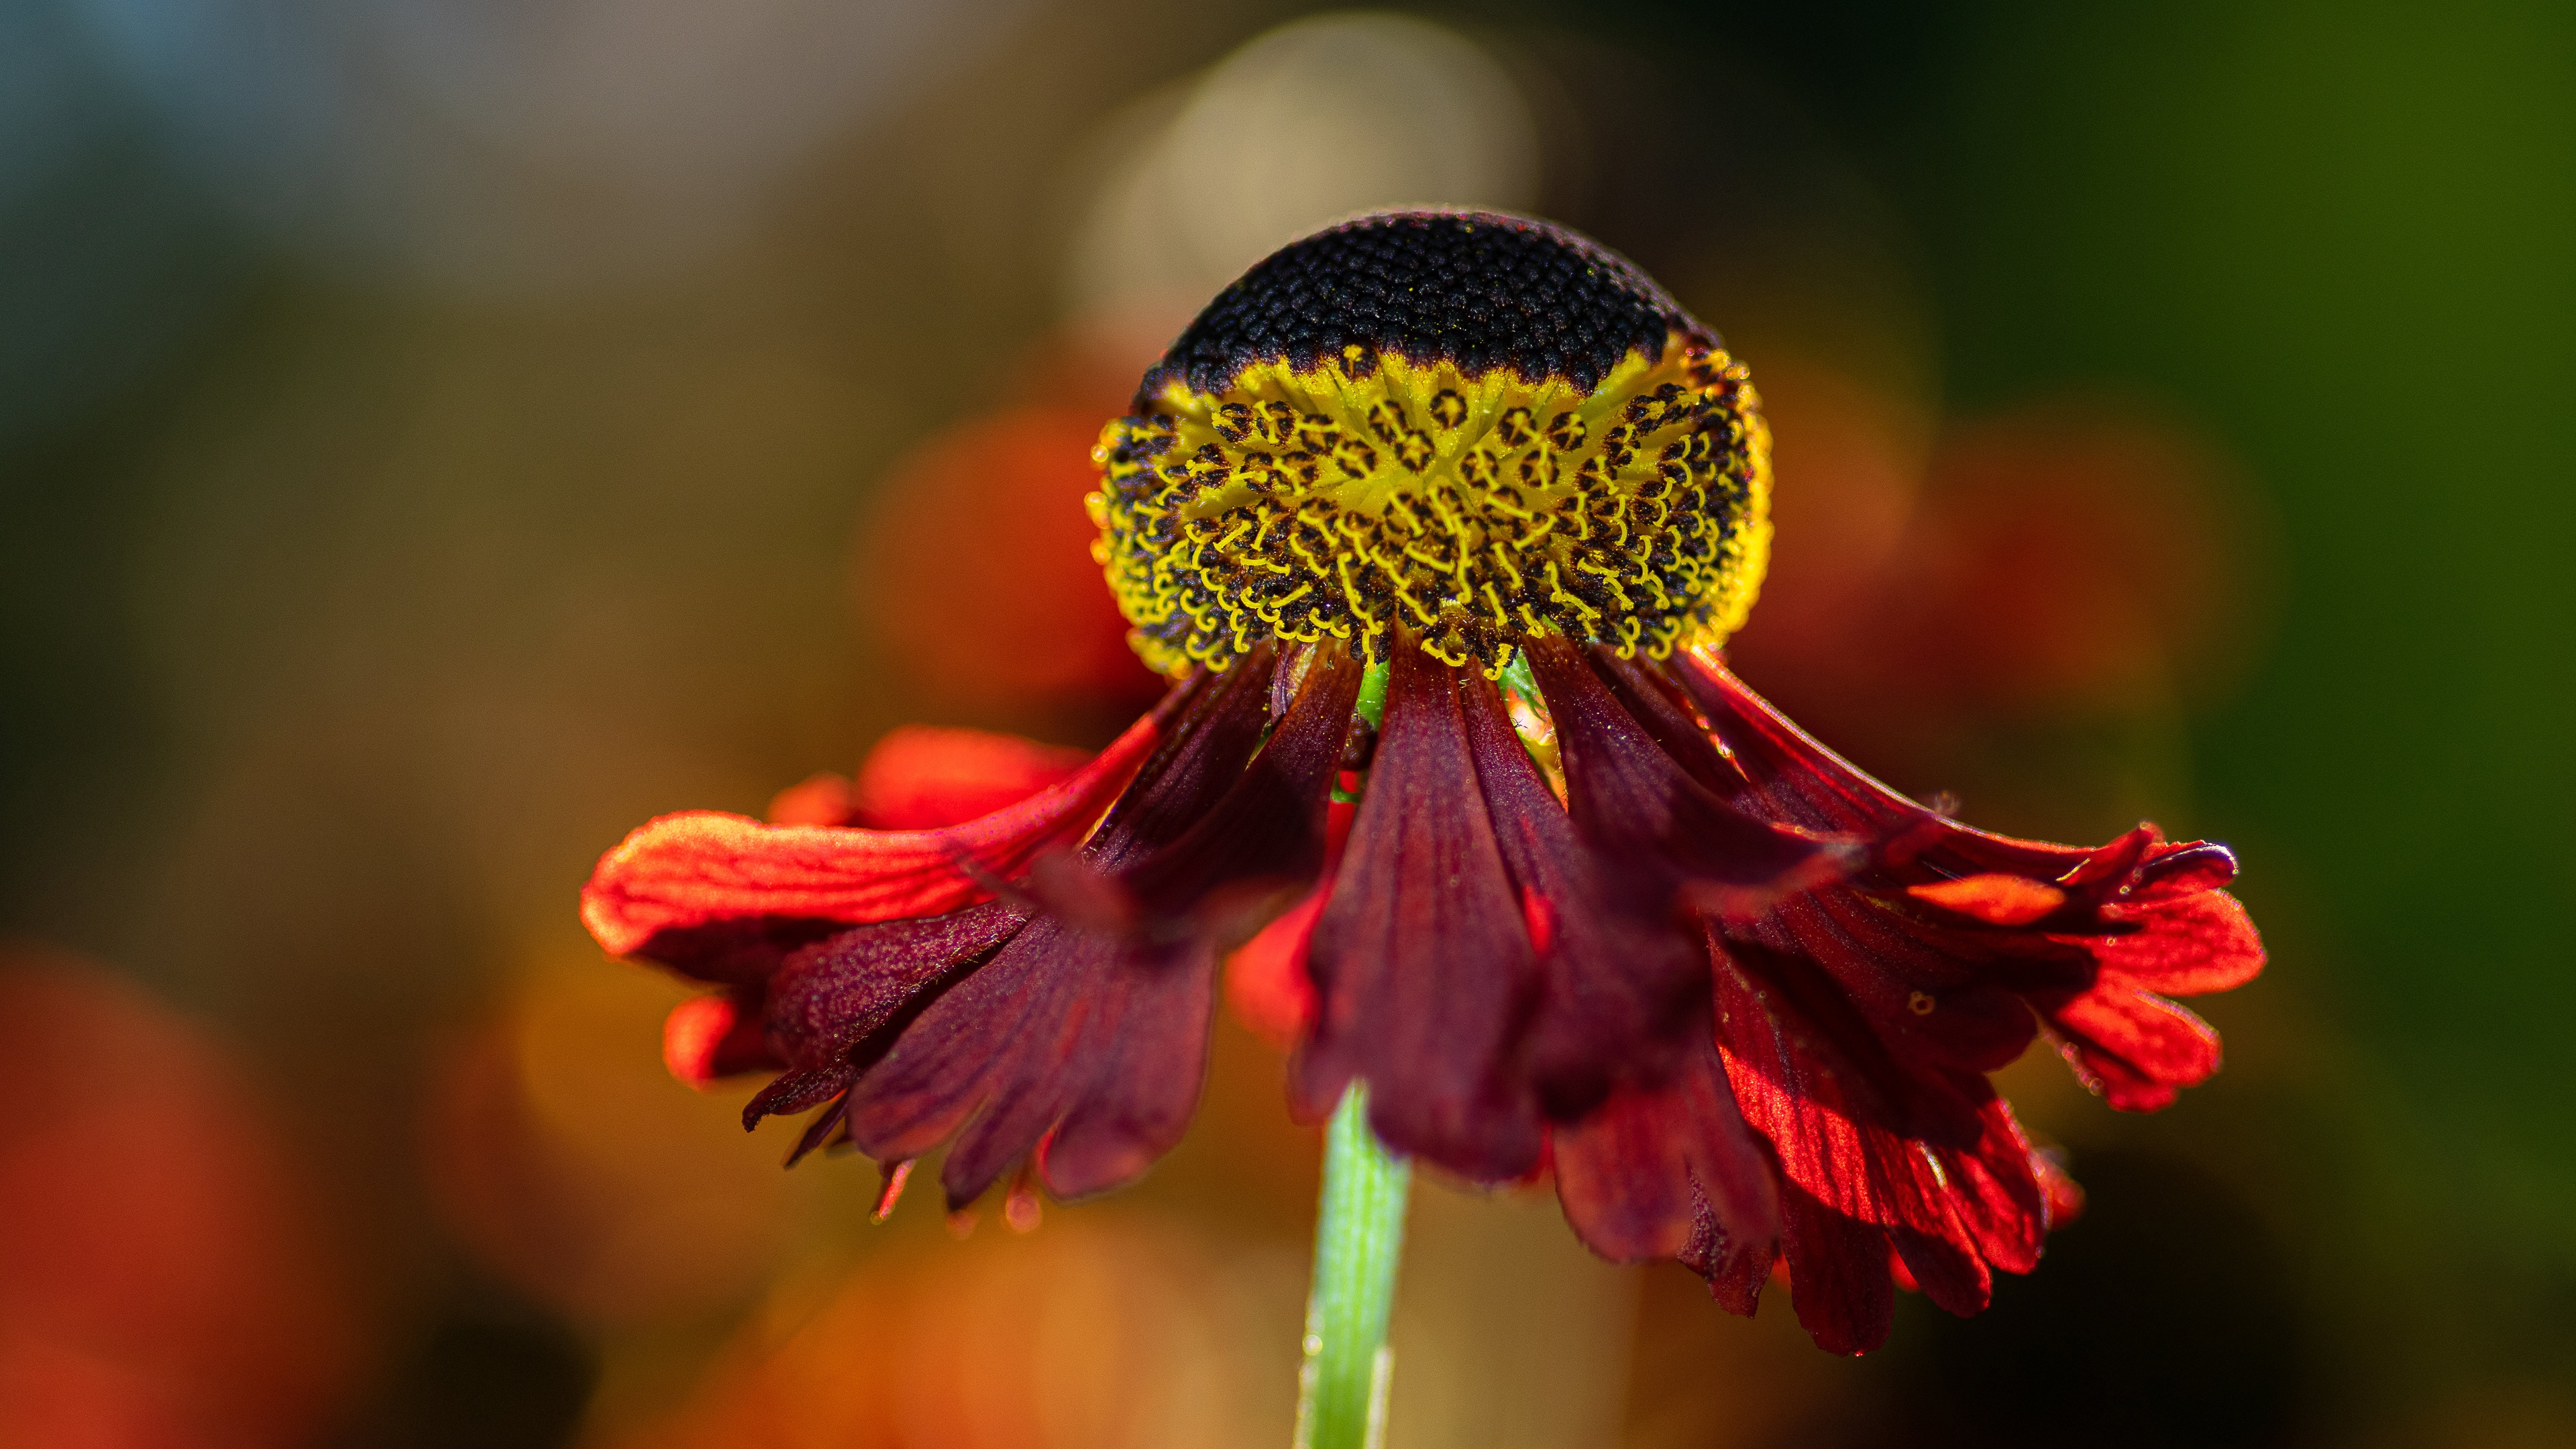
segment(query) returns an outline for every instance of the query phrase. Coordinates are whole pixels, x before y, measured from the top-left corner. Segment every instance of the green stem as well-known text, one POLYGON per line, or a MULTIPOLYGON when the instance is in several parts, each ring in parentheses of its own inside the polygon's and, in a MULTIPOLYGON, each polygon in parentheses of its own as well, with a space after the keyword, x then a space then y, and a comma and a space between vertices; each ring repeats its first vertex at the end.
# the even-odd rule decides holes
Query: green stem
POLYGON ((1410 1179, 1410 1164, 1388 1152, 1368 1126, 1365 1084, 1353 1082, 1328 1127, 1312 1283, 1306 1328, 1294 1449, 1382 1449, 1391 1360, 1385 1341, 1395 1285, 1410 1179))

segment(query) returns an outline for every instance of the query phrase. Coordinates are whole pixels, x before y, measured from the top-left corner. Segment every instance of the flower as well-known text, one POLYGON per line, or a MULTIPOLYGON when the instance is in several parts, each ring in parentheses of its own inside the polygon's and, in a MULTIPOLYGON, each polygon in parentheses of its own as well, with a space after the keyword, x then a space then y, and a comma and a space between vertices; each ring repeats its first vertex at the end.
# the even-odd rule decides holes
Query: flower
MULTIPOLYGON (((1371 1124, 1388 1146, 1479 1184, 1552 1176, 1573 1229, 1610 1259, 1684 1261, 1739 1313, 1783 1263, 1795 1312, 1824 1348, 1856 1353, 1882 1342, 1899 1280, 1962 1314, 1984 1307, 1994 1271, 2028 1272, 2075 1189, 2030 1143, 1987 1078, 2045 1032, 2115 1108, 2152 1109, 2217 1068, 2217 1037, 2170 998, 2239 984, 2262 964, 2221 846, 2165 842, 2147 825, 2091 851, 1977 833, 1880 785, 1808 738, 1730 674, 1717 651, 1750 607, 1768 551, 1769 441, 1746 369, 1632 264, 1555 226, 1488 213, 1412 212, 1365 217, 1289 245, 1222 293, 1175 344, 1098 446, 1097 548, 1143 657, 1175 680, 1162 704, 1078 770, 989 738, 971 749, 1030 793, 970 816, 983 767, 919 773, 904 831, 694 813, 652 821, 603 858, 583 901, 600 944, 723 988, 674 1014, 665 1046, 681 1076, 773 1071, 745 1118, 817 1109, 795 1151, 848 1142, 888 1167, 887 1207, 911 1161, 946 1144, 941 1183, 954 1210, 1002 1182, 1076 1199, 1129 1182, 1180 1139, 1199 1092, 1219 961, 1239 947, 1237 997, 1260 1002, 1292 1039, 1290 1099, 1311 1120, 1367 1081, 1371 1124)), ((806 789, 795 818, 864 818, 865 802, 806 789)))

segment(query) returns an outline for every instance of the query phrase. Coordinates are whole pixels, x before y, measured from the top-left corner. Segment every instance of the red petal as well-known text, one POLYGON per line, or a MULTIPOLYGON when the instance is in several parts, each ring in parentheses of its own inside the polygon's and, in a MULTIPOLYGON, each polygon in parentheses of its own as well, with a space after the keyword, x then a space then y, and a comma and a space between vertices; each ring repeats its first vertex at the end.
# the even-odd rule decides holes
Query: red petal
POLYGON ((1606 872, 1624 867, 1591 853, 1514 732, 1494 686, 1471 672, 1461 679, 1468 744, 1498 848, 1522 899, 1521 916, 1538 964, 1539 997, 1525 1012, 1529 1025, 1520 1053, 1529 1079, 1548 1115, 1562 1121, 1583 1115, 1622 1081, 1649 1086, 1664 1075, 1678 1055, 1708 1038, 1707 958, 1695 934, 1675 928, 1668 896, 1615 889, 1606 872))
POLYGON ((1535 961, 1478 783, 1459 695, 1459 673, 1400 638, 1394 650, 1384 720, 1348 850, 1312 939, 1310 962, 1321 1011, 1291 1073, 1301 1115, 1328 1113, 1354 1076, 1370 1083, 1372 1124, 1389 1145, 1481 1182, 1517 1181, 1538 1166, 1542 1137, 1536 1104, 1512 1070, 1511 1054, 1536 974, 1535 961))
POLYGON ((2043 1014, 2061 1040, 2061 1049, 2080 1078, 2120 1111, 2155 1111, 2171 1103, 2178 1088, 2205 1081, 2220 1066, 2220 1043, 2216 1032, 2192 1012, 2160 997, 2109 982, 2043 1014))
POLYGON ((1807 734, 1724 667, 1694 652, 1675 654, 1671 669, 1708 717, 1713 732, 1748 783, 1746 798, 1736 802, 1759 817, 1822 831, 1868 835, 1884 840, 1895 863, 1923 862, 1928 868, 1913 879, 1999 871, 2052 880, 2084 864, 2095 852, 1978 831, 1946 819, 1867 774, 1807 734))
POLYGON ((1888 1237, 1883 1231, 1830 1210, 1805 1193, 1793 1189, 1783 1193, 1783 1251, 1795 1316, 1822 1350, 1856 1356, 1883 1345, 1891 1327, 1894 1307, 1888 1237))
POLYGON ((1081 752, 999 733, 915 725, 895 729, 878 743, 861 767, 851 796, 851 823, 879 830, 921 830, 962 824, 1025 799, 1075 774, 1086 763, 1081 752))
MULTIPOLYGON (((1955 1074, 1945 1079, 1905 1073, 1884 1051, 1813 966, 1742 940, 1723 945, 1717 975, 1721 1041, 1729 1076, 1748 1122, 1770 1142, 1787 1183, 1831 1216, 1879 1229, 1905 1262, 1928 1296, 1953 1313, 1982 1310, 1991 1289, 1987 1258, 1959 1209, 1951 1176, 1989 1134, 1979 1109, 1992 1095, 1981 1077, 1955 1074)), ((1793 1218, 1787 1231, 1793 1283, 1800 1280, 1798 1226, 1823 1221, 1793 1218)), ((2040 1212, 2039 1193, 2024 1171, 2022 1200, 2033 1220, 2040 1212)))
POLYGON ((695 811, 662 817, 637 830, 601 860, 583 894, 582 919, 611 955, 647 954, 655 935, 746 918, 783 918, 857 923, 940 914, 989 895, 979 876, 1013 874, 1040 850, 1082 829, 1114 798, 1161 735, 1170 699, 1074 775, 1015 805, 961 826, 942 830, 881 832, 804 826, 768 826, 737 815, 695 811))
POLYGON ((2111 919, 2135 923, 2140 928, 2133 934, 2085 940, 2100 961, 2104 979, 2125 981, 2166 996, 2189 996, 2227 990, 2255 978, 2265 965, 2265 951, 2247 912, 2233 896, 2212 889, 2139 907, 2114 905, 2105 909, 2111 919))
POLYGON ((2051 884, 2012 874, 1985 873, 1954 880, 1910 886, 1907 893, 1912 897, 1992 925, 2012 927, 2027 925, 2054 912, 2066 903, 2066 893, 2051 884))
POLYGON ((1655 906, 1669 909, 1686 885, 1703 898, 1697 904, 1733 915, 1753 914, 1772 902, 1839 876, 1846 864, 1837 845, 1750 817, 1722 800, 1663 749, 1595 673, 1577 645, 1551 637, 1530 641, 1527 653, 1558 732, 1564 759, 1569 805, 1579 832, 1600 855, 1620 862, 1635 890, 1660 894, 1655 906))
POLYGON ((1700 1232, 1700 1215, 1710 1213, 1726 1242, 1751 1245, 1772 1243, 1779 1234, 1778 1204, 1771 1165, 1743 1120, 1713 1044, 1704 1035, 1677 1075, 1658 1089, 1623 1088, 1579 1124, 1557 1128, 1552 1140, 1558 1194, 1569 1224, 1588 1247, 1614 1262, 1633 1262, 1684 1255, 1700 1232))
POLYGON ((1777 1233, 1756 1239, 1740 1239, 1725 1233, 1711 1207, 1703 1200, 1698 1205, 1696 1228, 1692 1239, 1679 1256, 1681 1262, 1706 1280, 1714 1300, 1727 1311, 1746 1318, 1755 1314, 1761 1289, 1780 1264, 1780 1241, 1777 1233))
MULTIPOLYGON (((1980 1112, 1986 1130, 1971 1150, 1941 1149, 1936 1154, 1948 1179, 1951 1206, 1979 1251, 1995 1269, 2026 1274, 2037 1266, 2046 1231, 2056 1223, 2050 1189, 2044 1175, 2045 1161, 2031 1147, 2008 1104, 2001 1096, 1990 1096, 1980 1112)), ((2062 1172, 2055 1175, 2067 1190, 2081 1194, 2062 1172)))
POLYGON ((1783 903, 1758 922, 1729 930, 1781 952, 1806 958, 1821 966, 1889 1053, 1913 1069, 1951 1068, 1979 1072, 1995 1071, 2022 1055, 2038 1025, 2025 1001, 2008 988, 2030 979, 2079 987, 2091 981, 2095 965, 2082 948, 1979 928, 1967 931, 1930 928, 1846 887, 1828 887, 1783 903))

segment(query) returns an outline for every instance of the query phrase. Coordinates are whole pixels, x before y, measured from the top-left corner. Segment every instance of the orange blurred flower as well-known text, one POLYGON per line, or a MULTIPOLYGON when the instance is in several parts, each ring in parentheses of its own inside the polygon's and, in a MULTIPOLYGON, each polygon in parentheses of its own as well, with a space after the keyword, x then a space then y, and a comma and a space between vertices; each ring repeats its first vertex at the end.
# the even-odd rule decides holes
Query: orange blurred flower
POLYGON ((71 955, 25 946, 0 948, 0 1443, 66 1449, 158 1449, 162 1446, 258 1449, 305 1440, 339 1402, 360 1356, 351 1309, 275 1119, 223 1046, 133 985, 71 955))
POLYGON ((1066 407, 1032 406, 974 419, 930 440, 897 464, 877 506, 860 530, 855 558, 857 601, 872 633, 907 671, 941 701, 965 709, 1093 703, 1116 705, 1154 697, 1162 687, 1128 649, 1126 624, 1088 551, 1095 533, 1081 501, 1098 481, 1090 453, 1101 432, 1099 413, 1066 407))
MULTIPOLYGON (((2160 713, 2227 672, 2244 650, 2249 583, 2240 530, 2226 511, 2228 466, 2209 443, 2148 411, 2101 400, 2065 400, 2018 408, 1952 428, 1924 464, 1919 486, 1890 469, 1894 459, 1854 445, 1829 455, 1783 455, 1784 540, 1759 613, 1729 650, 1736 667, 1838 734, 1904 760, 1972 720, 2038 720, 2160 713), (1807 525, 1846 520, 1845 537, 1801 537, 1833 531, 1807 525)), ((1838 378, 1794 375, 1781 416, 1805 412, 1798 429, 1868 440, 1901 426, 1902 409, 1838 378)))

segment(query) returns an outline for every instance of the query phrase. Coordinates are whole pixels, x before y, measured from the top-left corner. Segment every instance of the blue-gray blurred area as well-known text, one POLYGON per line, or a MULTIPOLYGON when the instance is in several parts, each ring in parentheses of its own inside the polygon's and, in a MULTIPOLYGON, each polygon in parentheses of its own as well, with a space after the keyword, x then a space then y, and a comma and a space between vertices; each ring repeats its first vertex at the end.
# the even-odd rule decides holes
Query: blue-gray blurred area
POLYGON ((1017 547, 1058 549, 1090 434, 1196 299, 1300 225, 1390 201, 1474 201, 1552 214, 1637 257, 1748 359, 1779 434, 1780 561, 1735 657, 1753 684, 1903 789, 1957 792, 1971 821, 2093 843, 2145 816, 2235 845, 2271 969, 2205 1011, 2228 1037, 2227 1070, 2162 1115, 2119 1118, 2033 1059, 2004 1084, 2092 1195, 2038 1273, 1965 1322, 1908 1300, 1886 1352, 1849 1363, 1806 1348, 1776 1289, 1746 1325, 1678 1270, 1616 1271, 1582 1257, 1545 1203, 1428 1190, 1397 1328, 1396 1445, 2576 1445, 2576 949, 2576 692, 2576 10, 2553 4, 1521 3, 1350 13, 1251 1, 13 0, 0 19, 0 939, 1 1030, 0 1103, 0 1238, 88 1223, 125 1248, 0 1283, 0 1438, 76 1424, 98 1445, 1229 1444, 1284 1440, 1313 1144, 1286 1126, 1269 1049, 1228 1025, 1193 1141, 1135 1191, 952 1243, 926 1203, 865 1229, 875 1175, 845 1159, 776 1172, 779 1144, 660 1075, 654 1025, 678 990, 597 955, 573 914, 591 860, 657 811, 746 810, 914 718, 1097 745, 1133 711, 1138 683, 1059 639, 1100 600, 1022 599, 1017 547), (181 1133, 203 1162, 144 1146, 170 1095, 230 1103, 181 1133))

